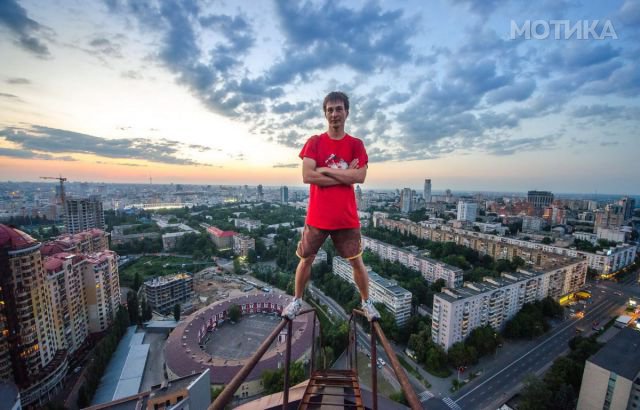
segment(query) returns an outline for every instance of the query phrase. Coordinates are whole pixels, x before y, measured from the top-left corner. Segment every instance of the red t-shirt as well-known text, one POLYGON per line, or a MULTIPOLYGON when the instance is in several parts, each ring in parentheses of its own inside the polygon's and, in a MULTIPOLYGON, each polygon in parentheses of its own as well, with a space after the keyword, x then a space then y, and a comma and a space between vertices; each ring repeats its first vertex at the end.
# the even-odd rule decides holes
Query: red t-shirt
MULTIPOLYGON (((354 228, 360 227, 353 185, 338 185, 323 187, 310 183, 310 194, 309 205, 306 219, 306 223, 317 228, 330 230, 354 228)), ((367 166, 368 158, 364 145, 362 141, 347 134, 341 140, 333 140, 326 133, 310 137, 300 152, 299 156, 302 160, 306 157, 316 160, 316 166, 347 169, 349 164, 353 159, 358 158, 360 168, 367 166)))

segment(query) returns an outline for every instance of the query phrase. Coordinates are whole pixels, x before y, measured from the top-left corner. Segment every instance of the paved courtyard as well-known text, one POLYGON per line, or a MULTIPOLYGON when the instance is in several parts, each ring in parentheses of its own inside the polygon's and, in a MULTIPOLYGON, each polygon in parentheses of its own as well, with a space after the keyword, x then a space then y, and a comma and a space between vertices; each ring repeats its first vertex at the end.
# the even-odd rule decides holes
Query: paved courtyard
MULTIPOLYGON (((204 347, 204 351, 212 356, 225 359, 243 359, 252 356, 262 342, 271 332, 282 318, 273 315, 261 314, 252 314, 247 316, 243 316, 241 320, 234 324, 226 322, 219 328, 215 331, 209 334, 209 338, 204 347)), ((275 346, 276 341, 272 344, 271 349, 275 346)))

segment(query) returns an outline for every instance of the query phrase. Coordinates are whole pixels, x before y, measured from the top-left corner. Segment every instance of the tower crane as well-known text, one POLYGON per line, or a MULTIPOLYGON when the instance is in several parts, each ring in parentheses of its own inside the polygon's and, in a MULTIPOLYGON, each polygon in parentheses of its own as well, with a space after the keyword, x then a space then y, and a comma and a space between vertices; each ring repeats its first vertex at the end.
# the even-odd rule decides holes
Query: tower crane
POLYGON ((60 175, 59 177, 55 177, 43 176, 39 177, 42 179, 48 179, 59 180, 60 184, 60 197, 62 204, 63 219, 65 228, 65 230, 68 229, 67 213, 67 209, 66 198, 64 187, 64 183, 68 179, 60 175))

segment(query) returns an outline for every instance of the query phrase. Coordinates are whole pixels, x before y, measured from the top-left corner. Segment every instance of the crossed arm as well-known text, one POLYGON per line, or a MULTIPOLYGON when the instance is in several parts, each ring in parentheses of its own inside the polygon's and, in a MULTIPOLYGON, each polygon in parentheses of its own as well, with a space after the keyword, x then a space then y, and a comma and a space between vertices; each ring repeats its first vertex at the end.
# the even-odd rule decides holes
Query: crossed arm
POLYGON ((356 183, 363 183, 366 177, 366 167, 359 168, 358 160, 354 159, 350 164, 348 169, 335 169, 324 167, 316 167, 316 161, 306 156, 303 160, 303 182, 306 184, 314 184, 320 186, 330 186, 342 184, 349 185, 356 183))

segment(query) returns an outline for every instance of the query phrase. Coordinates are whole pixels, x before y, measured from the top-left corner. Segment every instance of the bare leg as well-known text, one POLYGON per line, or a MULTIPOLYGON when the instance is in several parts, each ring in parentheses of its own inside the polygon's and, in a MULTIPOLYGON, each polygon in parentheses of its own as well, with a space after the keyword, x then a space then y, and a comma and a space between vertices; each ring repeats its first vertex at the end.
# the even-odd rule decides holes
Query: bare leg
POLYGON ((367 271, 363 262, 362 256, 358 256, 357 258, 351 259, 349 261, 353 269, 353 274, 354 280, 359 290, 363 301, 369 299, 368 284, 369 279, 367 271))
POLYGON ((304 292, 305 287, 309 280, 311 275, 311 270, 312 264, 315 258, 315 255, 313 255, 304 259, 301 258, 298 265, 296 269, 295 282, 295 292, 294 297, 297 299, 301 299, 304 292))

